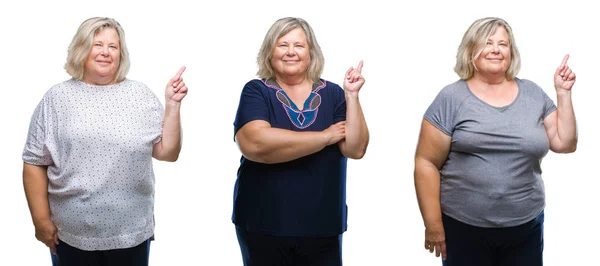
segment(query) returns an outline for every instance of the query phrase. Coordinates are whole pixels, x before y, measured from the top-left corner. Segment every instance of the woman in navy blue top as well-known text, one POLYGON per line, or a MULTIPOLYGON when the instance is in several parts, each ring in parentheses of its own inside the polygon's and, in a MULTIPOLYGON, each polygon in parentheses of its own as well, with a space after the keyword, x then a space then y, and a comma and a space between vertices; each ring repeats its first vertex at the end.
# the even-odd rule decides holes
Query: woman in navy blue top
POLYGON ((342 89, 338 85, 320 78, 323 69, 324 59, 314 34, 307 22, 299 18, 282 18, 274 23, 266 35, 258 56, 259 78, 248 82, 243 88, 234 124, 235 140, 243 154, 234 191, 234 207, 232 219, 235 223, 244 265, 341 265, 341 244, 342 234, 346 229, 347 208, 345 199, 347 158, 360 159, 365 154, 369 139, 368 129, 359 102, 358 93, 365 81, 361 74, 362 60, 356 68, 351 67, 346 73, 342 89))

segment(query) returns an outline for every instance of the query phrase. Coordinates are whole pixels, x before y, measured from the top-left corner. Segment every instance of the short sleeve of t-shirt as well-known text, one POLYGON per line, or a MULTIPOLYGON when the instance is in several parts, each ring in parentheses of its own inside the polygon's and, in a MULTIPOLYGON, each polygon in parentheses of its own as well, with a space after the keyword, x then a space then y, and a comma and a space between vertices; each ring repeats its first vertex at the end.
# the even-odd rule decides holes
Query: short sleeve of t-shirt
POLYGON ((446 134, 451 136, 454 130, 456 113, 463 99, 462 94, 459 90, 457 82, 449 85, 440 91, 440 92, 426 111, 424 118, 425 119, 437 128, 446 134))
POLYGON ((267 103, 258 79, 246 83, 242 91, 234 124, 234 137, 237 132, 240 129, 246 124, 254 120, 262 120, 269 121, 269 112, 267 103))
POLYGON ((48 110, 47 95, 42 98, 42 99, 36 108, 31 118, 29 129, 25 146, 23 153, 22 158, 25 163, 36 165, 49 165, 53 164, 52 158, 47 146, 47 127, 46 129, 48 110))
POLYGON ((557 107, 556 106, 552 99, 547 95, 543 89, 535 84, 534 83, 535 86, 540 92, 543 98, 544 104, 544 111, 543 118, 545 118, 549 115, 556 110, 557 107))
POLYGON ((337 93, 337 99, 335 107, 335 111, 333 121, 334 124, 346 120, 346 106, 345 93, 343 89, 336 85, 334 89, 336 89, 337 93))

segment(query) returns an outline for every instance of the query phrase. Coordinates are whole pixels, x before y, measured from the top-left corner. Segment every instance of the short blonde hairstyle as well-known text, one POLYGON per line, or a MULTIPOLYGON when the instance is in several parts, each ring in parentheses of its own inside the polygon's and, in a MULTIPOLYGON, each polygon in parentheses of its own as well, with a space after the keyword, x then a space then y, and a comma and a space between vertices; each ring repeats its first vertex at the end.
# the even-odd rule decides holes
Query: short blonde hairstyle
POLYGON ((67 60, 64 67, 68 74, 74 78, 79 80, 83 79, 85 63, 91 50, 94 38, 98 33, 107 28, 112 28, 116 30, 119 38, 120 62, 117 70, 115 74, 115 81, 120 82, 125 79, 130 67, 130 62, 128 50, 126 44, 124 31, 119 23, 115 19, 103 17, 94 17, 86 20, 81 24, 69 46, 67 60))
POLYGON ((511 61, 506 73, 506 78, 509 80, 513 80, 517 75, 520 69, 521 63, 520 55, 510 26, 504 19, 493 17, 487 17, 475 21, 468 29, 464 35, 456 56, 456 64, 454 69, 461 79, 467 80, 473 77, 476 70, 474 62, 479 56, 485 47, 485 45, 490 36, 494 34, 498 27, 504 27, 509 38, 511 55, 511 61))
POLYGON ((257 58, 257 62, 259 69, 257 73, 258 76, 263 79, 275 78, 275 73, 271 63, 271 61, 277 40, 294 29, 301 28, 306 35, 310 58, 311 61, 307 71, 307 77, 311 79, 314 83, 319 82, 324 66, 324 58, 320 47, 317 41, 314 33, 311 27, 304 19, 291 17, 287 17, 278 20, 271 26, 264 39, 257 58))

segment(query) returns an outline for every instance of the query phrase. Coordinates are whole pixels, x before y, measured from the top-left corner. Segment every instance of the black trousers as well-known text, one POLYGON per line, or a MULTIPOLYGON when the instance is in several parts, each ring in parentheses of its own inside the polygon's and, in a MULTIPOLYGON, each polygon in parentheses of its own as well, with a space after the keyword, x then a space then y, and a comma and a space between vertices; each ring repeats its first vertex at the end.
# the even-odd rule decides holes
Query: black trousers
POLYGON ((342 266, 342 235, 328 236, 283 236, 271 235, 259 232, 251 232, 236 225, 236 231, 242 255, 244 266, 342 266))
POLYGON ((71 246, 59 240, 59 245, 56 246, 57 250, 57 255, 52 256, 53 266, 148 266, 150 245, 151 239, 147 240, 137 246, 130 248, 99 251, 84 251, 71 246))
POLYGON ((542 257, 543 249, 543 230, 544 214, 543 212, 534 219, 522 225, 512 227, 498 228, 483 228, 469 225, 456 220, 443 214, 442 217, 446 238, 447 259, 443 263, 444 266, 543 266, 543 261, 542 257))

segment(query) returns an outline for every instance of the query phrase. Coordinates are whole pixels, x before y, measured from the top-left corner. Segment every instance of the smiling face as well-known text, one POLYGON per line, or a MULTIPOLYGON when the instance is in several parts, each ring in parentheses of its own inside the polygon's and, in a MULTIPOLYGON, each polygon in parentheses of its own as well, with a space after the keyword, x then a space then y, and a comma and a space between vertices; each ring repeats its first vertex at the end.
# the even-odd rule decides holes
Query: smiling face
POLYGON ((511 47, 510 40, 505 28, 503 26, 499 26, 493 34, 488 39, 480 55, 474 61, 476 69, 482 74, 505 74, 511 63, 511 47))
POLYGON ((115 82, 115 75, 118 69, 120 61, 120 43, 117 31, 113 28, 105 28, 96 34, 93 40, 92 47, 85 62, 84 67, 83 82, 94 85, 107 85, 115 82))
POLYGON ((306 34, 302 28, 299 27, 292 30, 278 39, 277 39, 271 60, 271 64, 276 75, 282 77, 297 77, 306 75, 311 59, 306 34))

